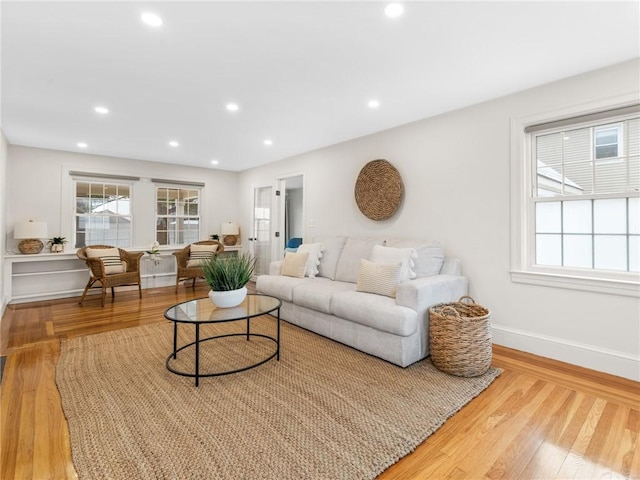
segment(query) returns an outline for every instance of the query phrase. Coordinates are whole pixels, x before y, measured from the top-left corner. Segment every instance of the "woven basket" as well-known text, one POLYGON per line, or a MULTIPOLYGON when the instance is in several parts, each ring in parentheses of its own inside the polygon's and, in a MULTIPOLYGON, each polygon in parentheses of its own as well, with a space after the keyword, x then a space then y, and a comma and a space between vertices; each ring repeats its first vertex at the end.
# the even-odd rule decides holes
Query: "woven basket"
POLYGON ((469 296, 462 296, 458 302, 434 305, 429 310, 430 318, 429 337, 431 358, 434 365, 440 370, 453 375, 465 377, 472 377, 482 375, 489 369, 492 358, 492 346, 490 312, 487 308, 479 305, 469 296), (469 299, 470 303, 464 302, 469 299))

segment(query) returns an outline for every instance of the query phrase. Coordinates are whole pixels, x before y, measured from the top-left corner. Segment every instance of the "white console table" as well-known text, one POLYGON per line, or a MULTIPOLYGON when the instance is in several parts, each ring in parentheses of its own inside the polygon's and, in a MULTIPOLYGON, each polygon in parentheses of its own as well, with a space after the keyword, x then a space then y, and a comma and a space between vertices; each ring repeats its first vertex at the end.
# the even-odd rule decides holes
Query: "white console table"
MULTIPOLYGON (((44 300, 81 295, 89 277, 89 272, 85 263, 77 258, 75 250, 62 253, 18 254, 6 254, 4 258, 5 266, 5 277, 3 281, 3 293, 6 300, 11 303, 20 303, 30 301, 44 300)), ((180 248, 165 248, 160 251, 158 263, 152 261, 146 253, 141 260, 141 270, 142 288, 151 288, 174 285, 176 272, 175 257, 171 254, 180 248)), ((225 247, 225 252, 236 253, 242 250, 241 245, 225 247)), ((139 251, 144 249, 131 248, 130 251, 139 251)))

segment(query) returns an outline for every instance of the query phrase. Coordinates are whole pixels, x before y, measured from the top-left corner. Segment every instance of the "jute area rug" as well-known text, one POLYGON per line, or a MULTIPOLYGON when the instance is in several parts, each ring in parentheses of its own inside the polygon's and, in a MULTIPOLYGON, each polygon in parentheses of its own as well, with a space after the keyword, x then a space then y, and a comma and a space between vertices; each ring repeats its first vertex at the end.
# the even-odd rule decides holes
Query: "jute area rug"
MULTIPOLYGON (((201 379, 198 389, 192 379, 171 374, 164 366, 172 347, 173 324, 165 322, 63 341, 57 369, 57 382, 70 430, 73 461, 80 479, 371 479, 409 453, 461 408, 485 389, 501 372, 492 368, 483 376, 468 379, 451 376, 436 370, 428 359, 403 369, 282 321, 282 341, 280 362, 274 359, 254 369, 231 375, 201 379)), ((229 368, 238 363, 250 363, 276 346, 267 340, 234 337, 206 342, 201 349, 201 369, 229 368)), ((188 368, 192 364, 193 350, 180 351, 175 367, 188 368)), ((252 329, 274 332, 275 320, 262 316, 252 329)), ((181 345, 193 339, 193 327, 180 326, 181 345)), ((202 335, 220 333, 209 325, 202 335)), ((224 331, 243 326, 227 324, 224 331)))

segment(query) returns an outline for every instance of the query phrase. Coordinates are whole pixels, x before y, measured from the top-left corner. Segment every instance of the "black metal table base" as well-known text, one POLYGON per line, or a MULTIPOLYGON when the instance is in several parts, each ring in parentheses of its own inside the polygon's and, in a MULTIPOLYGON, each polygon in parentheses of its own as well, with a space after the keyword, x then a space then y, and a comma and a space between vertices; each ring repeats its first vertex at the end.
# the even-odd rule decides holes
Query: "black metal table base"
POLYGON ((174 351, 166 358, 166 368, 173 373, 182 376, 195 378, 195 386, 199 387, 199 379, 203 377, 211 377, 227 375, 242 372, 259 366, 274 358, 279 362, 280 352, 280 325, 279 310, 276 318, 277 332, 276 338, 264 334, 250 333, 250 321, 247 319, 247 329, 246 333, 233 333, 208 337, 204 339, 200 339, 200 324, 195 323, 195 340, 178 348, 177 343, 177 327, 178 323, 174 321, 174 351), (230 337, 239 337, 245 337, 248 342, 253 337, 265 338, 273 342, 276 346, 275 351, 265 358, 253 364, 236 369, 217 372, 200 372, 200 347, 202 343, 212 340, 230 337), (176 369, 170 365, 170 361, 177 358, 177 353, 192 346, 195 346, 195 372, 187 372, 176 369))

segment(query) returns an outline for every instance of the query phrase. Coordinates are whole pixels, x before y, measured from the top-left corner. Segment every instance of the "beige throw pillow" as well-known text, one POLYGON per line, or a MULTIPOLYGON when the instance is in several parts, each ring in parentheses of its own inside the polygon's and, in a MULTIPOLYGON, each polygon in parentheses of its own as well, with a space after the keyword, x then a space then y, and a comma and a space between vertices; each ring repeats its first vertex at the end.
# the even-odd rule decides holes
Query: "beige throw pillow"
POLYGON ((287 252, 283 261, 281 271, 281 275, 299 278, 303 278, 305 275, 306 264, 309 256, 309 252, 299 253, 287 252))
POLYGON ((209 259, 214 255, 218 248, 218 244, 210 245, 200 245, 192 244, 190 247, 190 256, 187 262, 187 268, 197 267, 202 266, 205 261, 209 259))
POLYGON ((361 262, 357 277, 356 290, 362 292, 378 294, 395 298, 397 289, 400 282, 400 276, 402 267, 402 263, 392 264, 377 264, 361 258, 361 262))
POLYGON ((112 274, 123 273, 126 271, 126 264, 121 260, 118 248, 88 248, 85 250, 88 258, 100 258, 104 265, 106 275, 112 274))

